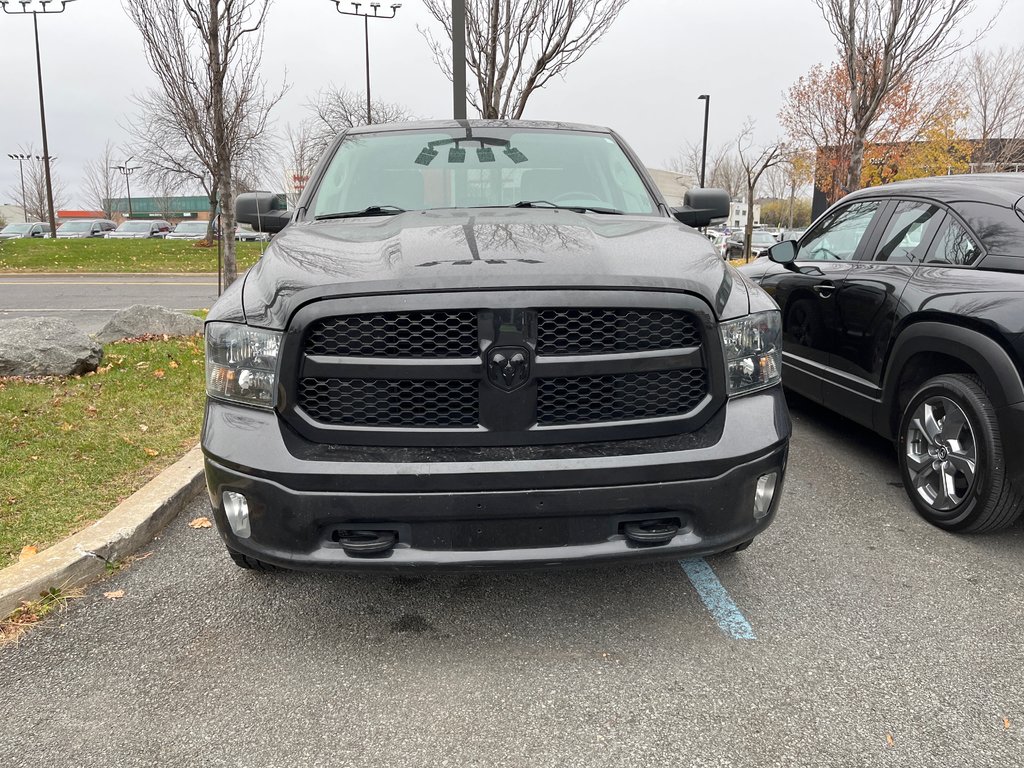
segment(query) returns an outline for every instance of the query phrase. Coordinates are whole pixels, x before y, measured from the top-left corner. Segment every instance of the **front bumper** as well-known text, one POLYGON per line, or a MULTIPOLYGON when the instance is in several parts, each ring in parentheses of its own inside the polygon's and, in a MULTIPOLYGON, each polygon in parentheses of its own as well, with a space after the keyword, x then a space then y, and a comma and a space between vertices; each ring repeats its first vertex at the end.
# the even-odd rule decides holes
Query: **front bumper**
POLYGON ((779 506, 791 427, 781 388, 730 400, 706 426, 691 435, 616 443, 508 449, 438 449, 434 454, 446 460, 428 460, 432 449, 390 450, 386 457, 371 449, 332 449, 301 442, 272 412, 208 401, 203 433, 207 483, 218 529, 231 550, 286 568, 384 570, 546 566, 560 564, 672 558, 717 553, 752 539, 770 524, 779 506), (339 531, 352 529, 393 530, 399 539, 396 547, 380 555, 350 555, 335 541, 339 531), (625 524, 650 519, 679 521, 679 531, 669 542, 637 545, 623 534, 625 524), (222 502, 224 490, 242 493, 248 501, 251 537, 237 538, 227 521, 222 502), (758 477, 777 472, 778 484, 767 514, 755 518, 753 504, 758 477))

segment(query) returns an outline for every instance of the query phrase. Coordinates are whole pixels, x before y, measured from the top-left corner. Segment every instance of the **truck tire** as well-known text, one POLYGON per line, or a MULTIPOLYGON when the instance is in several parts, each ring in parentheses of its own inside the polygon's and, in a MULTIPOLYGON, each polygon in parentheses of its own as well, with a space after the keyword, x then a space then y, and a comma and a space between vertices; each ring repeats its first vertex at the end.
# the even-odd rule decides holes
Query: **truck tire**
POLYGON ((282 570, 279 567, 239 553, 229 550, 229 553, 232 559, 237 566, 243 569, 266 572, 274 572, 282 570))
POLYGON ((919 388, 907 404, 901 417, 897 443, 901 480, 918 513, 931 524, 948 531, 979 533, 1000 530, 1012 524, 1024 510, 1024 497, 1015 489, 1006 475, 1004 452, 994 409, 987 394, 976 377, 951 373, 930 379, 919 388))

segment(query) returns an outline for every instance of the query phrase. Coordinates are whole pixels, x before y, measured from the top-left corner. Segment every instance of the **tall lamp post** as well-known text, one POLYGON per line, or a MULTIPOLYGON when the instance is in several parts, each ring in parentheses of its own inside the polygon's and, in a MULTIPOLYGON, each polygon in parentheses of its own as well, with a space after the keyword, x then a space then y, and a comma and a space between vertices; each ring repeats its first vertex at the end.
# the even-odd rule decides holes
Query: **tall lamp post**
POLYGON ((47 203, 51 238, 57 237, 53 200, 49 151, 46 125, 38 27, 38 15, 58 14, 64 12, 66 5, 75 0, 16 0, 21 9, 11 9, 12 0, 0 0, 0 10, 9 15, 18 15, 31 14, 33 18, 41 126, 47 203), (56 2, 60 4, 59 8, 49 8, 56 2))
POLYGON ((393 19, 401 5, 400 3, 390 5, 391 15, 380 15, 379 10, 382 4, 378 2, 372 2, 368 4, 372 12, 361 12, 360 7, 365 3, 357 2, 350 3, 354 8, 353 12, 342 10, 341 0, 331 0, 335 4, 337 12, 343 15, 358 16, 364 19, 365 52, 366 68, 367 125, 372 124, 370 77, 370 63, 368 29, 368 22, 370 18, 379 19, 393 19))
POLYGON ((8 158, 18 161, 21 184, 21 204, 24 222, 28 222, 27 211, 27 200, 26 196, 24 174, 23 165, 24 161, 30 160, 32 156, 27 154, 15 153, 8 153, 8 158))
POLYGON ((700 178, 700 187, 704 189, 705 185, 706 157, 707 141, 710 95, 704 94, 698 97, 698 100, 703 100, 705 103, 703 131, 700 178))
POLYGON ((130 156, 121 166, 111 166, 111 169, 115 170, 121 173, 125 178, 128 206, 128 219, 132 219, 132 205, 130 189, 130 175, 141 166, 130 166, 129 164, 133 156, 130 156))

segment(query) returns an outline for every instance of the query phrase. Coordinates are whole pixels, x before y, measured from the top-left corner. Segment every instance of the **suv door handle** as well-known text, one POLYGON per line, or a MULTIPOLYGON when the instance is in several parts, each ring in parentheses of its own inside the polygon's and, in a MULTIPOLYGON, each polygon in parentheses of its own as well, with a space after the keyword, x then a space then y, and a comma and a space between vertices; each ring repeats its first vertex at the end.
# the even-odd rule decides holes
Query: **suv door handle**
POLYGON ((830 281, 817 284, 812 287, 814 291, 818 294, 820 298, 829 298, 836 289, 835 284, 830 281))

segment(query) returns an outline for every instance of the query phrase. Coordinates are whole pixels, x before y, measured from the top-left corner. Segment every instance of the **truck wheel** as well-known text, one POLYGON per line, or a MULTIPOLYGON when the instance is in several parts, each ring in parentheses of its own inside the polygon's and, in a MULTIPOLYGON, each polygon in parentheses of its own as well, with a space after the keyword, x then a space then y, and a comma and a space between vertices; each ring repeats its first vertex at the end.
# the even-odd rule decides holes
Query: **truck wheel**
POLYGON ((909 401, 901 417, 898 441, 900 474, 905 488, 919 514, 930 523, 945 530, 957 532, 989 532, 1005 528, 1014 522, 1024 509, 1024 499, 1011 484, 1005 473, 1005 459, 994 408, 977 377, 956 374, 938 376, 924 383, 909 401))
POLYGON ((279 567, 239 553, 229 550, 229 554, 236 565, 241 568, 249 570, 268 572, 273 572, 281 570, 279 567))

